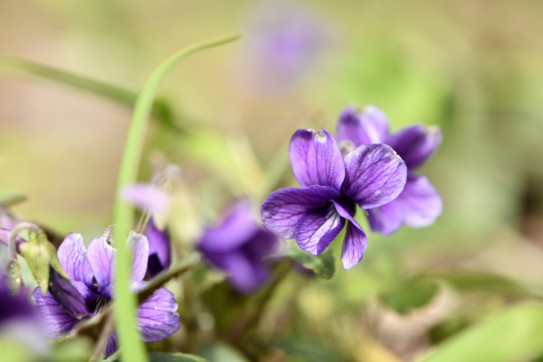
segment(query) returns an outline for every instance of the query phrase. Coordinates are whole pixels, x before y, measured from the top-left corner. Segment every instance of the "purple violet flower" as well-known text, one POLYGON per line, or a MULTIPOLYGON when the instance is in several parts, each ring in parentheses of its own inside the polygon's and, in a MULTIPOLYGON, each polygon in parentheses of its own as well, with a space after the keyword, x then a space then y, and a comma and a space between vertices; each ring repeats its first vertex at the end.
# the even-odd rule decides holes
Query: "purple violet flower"
POLYGON ((329 132, 323 129, 318 130, 304 129, 295 132, 290 143, 290 158, 294 174, 303 188, 286 188, 277 190, 268 196, 261 208, 262 219, 265 227, 284 239, 295 239, 304 251, 317 255, 324 251, 340 232, 347 221, 347 228, 342 251, 342 262, 345 269, 349 269, 361 261, 367 245, 367 239, 363 230, 354 218, 357 203, 362 209, 369 209, 381 206, 395 199, 402 191, 406 181, 407 168, 404 161, 388 145, 362 145, 347 153, 343 157, 337 142, 329 132))
MULTIPOLYGON (((33 296, 39 311, 45 320, 48 328, 47 333, 49 338, 55 338, 70 332, 79 321, 95 316, 113 299, 114 264, 115 249, 110 245, 106 236, 93 239, 85 250, 82 235, 71 233, 65 239, 59 248, 57 253, 60 263, 71 278, 71 282, 56 273, 52 273, 49 291, 46 295, 42 294, 39 288, 34 289, 33 296)), ((172 293, 162 286, 138 307, 138 325, 145 342, 151 342, 163 339, 173 334, 180 328, 179 321, 179 316, 176 312, 178 307, 172 293)), ((147 238, 139 234, 131 233, 130 241, 134 251, 134 259, 132 271, 132 290, 139 290, 144 284, 143 279, 146 273, 149 248, 147 238)), ((106 358, 117 350, 115 332, 109 338, 105 354, 106 358)))
POLYGON ((246 294, 253 292, 263 285, 269 277, 270 270, 263 258, 271 255, 278 249, 278 241, 274 234, 262 229, 255 220, 251 205, 245 201, 238 201, 231 205, 226 211, 220 224, 213 228, 206 228, 198 246, 208 261, 226 273, 235 289, 246 294))
POLYGON ((388 128, 388 120, 383 111, 373 106, 367 106, 362 112, 350 105, 340 115, 337 132, 339 141, 350 141, 356 146, 378 143, 388 144, 400 155, 405 162, 408 170, 405 188, 397 198, 386 204, 368 209, 368 217, 371 229, 386 235, 393 233, 403 224, 413 227, 423 227, 431 225, 442 212, 442 199, 426 177, 412 172, 423 164, 434 152, 442 141, 441 131, 436 127, 427 127, 420 125, 404 128, 391 134, 388 128))

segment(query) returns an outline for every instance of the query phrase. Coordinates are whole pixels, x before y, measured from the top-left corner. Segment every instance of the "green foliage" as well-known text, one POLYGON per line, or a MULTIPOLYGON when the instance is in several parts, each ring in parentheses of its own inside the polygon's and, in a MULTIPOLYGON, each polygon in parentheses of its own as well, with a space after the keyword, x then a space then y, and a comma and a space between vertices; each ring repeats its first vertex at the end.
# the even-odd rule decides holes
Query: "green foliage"
POLYGON ((456 271, 453 271, 431 274, 435 277, 444 280, 459 290, 482 290, 496 292, 513 296, 527 296, 532 294, 525 288, 509 278, 488 272, 454 270, 456 271))
POLYGON ((176 353, 165 353, 155 352, 148 355, 150 362, 204 362, 207 360, 202 357, 190 354, 176 353))
POLYGON ((206 360, 210 362, 247 362, 246 358, 231 346, 224 343, 218 342, 206 346, 201 350, 199 354, 206 360))
POLYGON ((335 262, 332 251, 331 249, 328 249, 316 256, 314 256, 302 250, 297 246, 297 245, 289 248, 286 254, 304 267, 310 270, 315 273, 318 277, 325 279, 330 279, 334 276, 335 270, 335 262))
POLYGON ((384 293, 379 296, 380 301, 400 314, 406 314, 413 310, 429 304, 439 290, 439 284, 433 280, 415 280, 400 285, 396 288, 390 291, 384 293))
POLYGON ((510 362, 528 360, 543 353, 543 307, 532 305, 522 305, 510 309, 458 334, 440 345, 428 356, 422 359, 423 362, 454 362, 458 361, 469 362, 491 361, 496 362, 510 362))

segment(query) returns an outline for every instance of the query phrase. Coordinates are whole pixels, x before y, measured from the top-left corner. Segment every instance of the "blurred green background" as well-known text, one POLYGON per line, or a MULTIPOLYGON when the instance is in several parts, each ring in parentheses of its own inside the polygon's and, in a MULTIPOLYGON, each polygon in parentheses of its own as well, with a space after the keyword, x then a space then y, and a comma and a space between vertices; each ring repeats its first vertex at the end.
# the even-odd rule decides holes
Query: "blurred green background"
MULTIPOLYGON (((287 144, 296 128, 324 128, 334 131, 339 113, 347 105, 375 104, 388 114, 393 130, 418 122, 441 126, 445 138, 441 148, 422 170, 444 197, 444 213, 431 228, 402 230, 387 238, 369 232, 369 245, 363 263, 348 272, 339 268, 334 280, 312 282, 300 276, 293 276, 274 300, 259 328, 263 340, 275 342, 278 349, 265 360, 281 360, 286 354, 302 360, 410 360, 424 355, 434 346, 520 303, 536 302, 543 290, 543 44, 543 1, 342 1, 277 2, 189 0, 121 1, 4 0, 0 2, 0 55, 18 56, 138 92, 153 67, 180 48, 208 38, 235 33, 245 34, 241 41, 188 58, 169 75, 159 93, 171 110, 173 126, 157 120, 151 125, 140 178, 148 181, 154 167, 176 162, 183 170, 183 182, 176 194, 171 221, 178 239, 190 244, 196 241, 202 224, 214 220, 229 199, 248 194, 258 206, 274 187, 297 186, 288 165, 287 144), (259 46, 272 31, 286 28, 297 23, 315 37, 300 64, 283 70, 259 46), (293 311, 284 312, 284 302, 294 303, 293 311)), ((0 65, 0 191, 19 191, 29 199, 12 210, 19 216, 46 224, 62 234, 77 230, 88 238, 100 234, 111 222, 118 167, 131 109, 126 105, 0 65)), ((510 318, 520 331, 509 336, 513 343, 543 326, 522 314, 533 311, 521 309, 510 318)), ((539 340, 529 352, 512 354, 512 361, 537 357, 539 340)))

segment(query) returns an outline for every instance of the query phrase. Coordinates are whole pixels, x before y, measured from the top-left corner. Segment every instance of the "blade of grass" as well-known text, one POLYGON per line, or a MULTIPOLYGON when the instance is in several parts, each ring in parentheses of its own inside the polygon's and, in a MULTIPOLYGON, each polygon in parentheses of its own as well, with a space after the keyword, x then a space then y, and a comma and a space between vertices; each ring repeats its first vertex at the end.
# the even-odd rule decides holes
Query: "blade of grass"
MULTIPOLYGON (((117 240, 116 275, 114 307, 117 320, 117 328, 123 360, 134 362, 146 360, 143 344, 136 326, 136 296, 130 292, 131 266, 131 255, 124 242, 133 223, 134 216, 131 207, 122 201, 117 194, 114 209, 114 240, 117 240)), ((158 66, 149 77, 136 101, 134 110, 125 145, 118 181, 118 191, 128 184, 135 182, 143 145, 147 122, 152 108, 154 98, 159 85, 168 72, 182 59, 199 51, 236 41, 240 36, 234 35, 199 43, 184 49, 173 55, 158 66)))
MULTIPOLYGON (((76 89, 85 91, 126 105, 133 106, 138 96, 137 92, 101 81, 35 62, 17 57, 9 56, 0 56, 0 70, 4 70, 23 74, 41 78, 64 85, 70 86, 76 89)), ((153 103, 152 111, 155 116, 166 124, 174 127, 178 127, 173 120, 172 111, 167 102, 161 99, 156 99, 153 103)))

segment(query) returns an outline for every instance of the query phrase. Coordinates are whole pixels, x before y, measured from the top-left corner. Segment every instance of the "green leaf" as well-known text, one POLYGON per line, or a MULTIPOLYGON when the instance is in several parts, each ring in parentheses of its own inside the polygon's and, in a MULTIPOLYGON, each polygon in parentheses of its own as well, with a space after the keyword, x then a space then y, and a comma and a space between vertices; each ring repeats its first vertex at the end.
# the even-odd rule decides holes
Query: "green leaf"
POLYGON ((288 248, 287 255, 299 263, 304 267, 312 271, 319 277, 325 279, 331 279, 335 272, 335 263, 331 249, 326 250, 320 254, 316 256, 314 256, 302 250, 296 246, 288 248))
MULTIPOLYGON (((119 195, 116 196, 114 208, 114 220, 115 228, 113 238, 118 244, 116 257, 115 276, 116 274, 114 308, 117 321, 120 349, 124 360, 134 362, 145 361, 144 347, 136 327, 136 296, 130 292, 131 266, 131 259, 130 250, 125 246, 128 233, 133 224, 134 213, 130 206, 122 201, 119 195)), ((230 36, 204 42, 191 46, 176 53, 160 64, 152 73, 147 80, 135 103, 134 111, 128 131, 122 158, 117 185, 119 191, 125 186, 136 181, 148 121, 156 93, 161 82, 172 68, 181 60, 199 51, 218 46, 237 40, 240 36, 230 36)))
POLYGON ((527 289, 514 281, 506 277, 486 272, 472 271, 461 271, 456 270, 448 272, 433 273, 432 276, 446 281, 458 289, 465 290, 486 290, 516 296, 525 296, 531 294, 527 289))
POLYGON ((543 307, 534 305, 523 305, 512 308, 493 317, 453 337, 440 345, 428 356, 422 359, 423 362, 472 362, 486 361, 503 362, 529 360, 543 353, 543 307))
MULTIPOLYGON (((0 56, 0 71, 4 69, 10 71, 45 79, 54 82, 72 87, 76 89, 85 91, 115 101, 132 106, 135 102, 138 96, 136 92, 118 86, 77 74, 28 60, 10 56, 0 56)), ((152 110, 154 115, 168 126, 177 127, 173 121, 172 111, 167 103, 163 99, 158 99, 154 101, 152 110)))
POLYGON ((16 204, 26 201, 26 196, 18 192, 14 191, 8 191, 0 193, 0 206, 5 208, 10 207, 16 204))
POLYGON ((439 286, 437 282, 433 280, 421 280, 419 281, 413 281, 403 284, 392 290, 384 293, 379 296, 380 301, 385 305, 393 309, 400 314, 406 314, 415 309, 421 308, 430 303, 438 291, 439 290, 439 286))
POLYGON ((248 360, 239 352, 231 346, 225 343, 218 342, 213 344, 207 345, 200 353, 207 361, 212 362, 247 362, 248 360))
POLYGON ((204 362, 207 360, 197 355, 178 353, 169 353, 155 352, 157 353, 152 353, 148 356, 150 362, 204 362))

